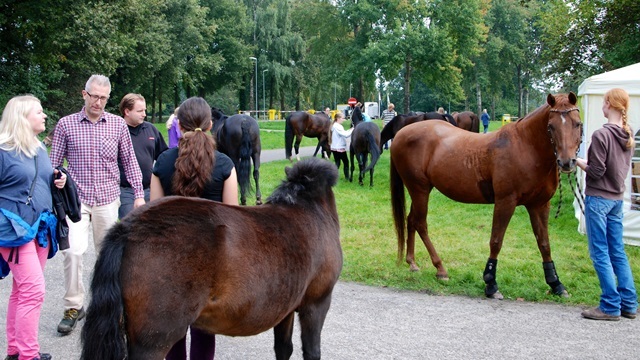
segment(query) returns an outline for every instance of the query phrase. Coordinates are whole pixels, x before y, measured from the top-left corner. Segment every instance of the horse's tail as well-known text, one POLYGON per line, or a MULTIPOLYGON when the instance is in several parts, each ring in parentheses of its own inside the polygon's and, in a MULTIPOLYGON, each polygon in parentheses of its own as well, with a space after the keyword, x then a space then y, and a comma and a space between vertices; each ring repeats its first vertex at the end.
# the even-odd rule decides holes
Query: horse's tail
POLYGON ((292 153, 293 137, 293 130, 291 122, 291 117, 293 113, 288 115, 285 119, 285 148, 286 158, 290 160, 292 153))
POLYGON ((363 171, 363 173, 370 170, 374 168, 381 155, 381 150, 376 141, 374 136, 371 131, 367 131, 366 134, 367 140, 369 144, 369 151, 371 155, 371 161, 367 167, 363 171))
POLYGON ((125 245, 124 225, 117 223, 109 230, 103 242, 99 256, 95 264, 93 277, 90 288, 91 296, 91 301, 87 311, 86 321, 81 331, 82 349, 81 360, 120 360, 127 357, 127 347, 125 341, 122 293, 120 281, 120 274, 121 262, 125 245))
POLYGON ((237 175, 242 194, 246 194, 253 191, 251 184, 251 164, 252 144, 250 130, 251 123, 247 120, 242 122, 241 127, 242 134, 239 154, 240 156, 239 166, 237 175))
POLYGON ((391 200, 394 223, 397 235, 397 242, 398 246, 397 261, 400 265, 404 253, 405 245, 405 229, 406 225, 405 221, 406 207, 404 189, 404 183, 397 170, 394 163, 393 158, 390 159, 390 180, 391 200))

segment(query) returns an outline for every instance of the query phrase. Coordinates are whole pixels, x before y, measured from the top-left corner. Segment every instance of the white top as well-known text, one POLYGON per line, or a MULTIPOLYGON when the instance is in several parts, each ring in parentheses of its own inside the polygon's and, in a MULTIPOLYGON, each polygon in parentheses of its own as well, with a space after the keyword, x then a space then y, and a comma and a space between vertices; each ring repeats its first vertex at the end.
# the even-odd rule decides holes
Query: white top
POLYGON ((346 151, 347 145, 346 139, 350 137, 353 131, 353 128, 345 131, 343 126, 336 121, 332 126, 332 136, 331 151, 346 151))

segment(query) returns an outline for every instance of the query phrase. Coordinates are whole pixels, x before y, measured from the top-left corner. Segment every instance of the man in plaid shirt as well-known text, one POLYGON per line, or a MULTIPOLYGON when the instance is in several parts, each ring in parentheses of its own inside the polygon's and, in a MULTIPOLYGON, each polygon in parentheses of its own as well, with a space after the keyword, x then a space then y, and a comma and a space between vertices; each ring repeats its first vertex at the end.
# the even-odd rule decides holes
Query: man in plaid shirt
POLYGON ((82 279, 83 263, 83 255, 88 248, 90 227, 92 227, 96 254, 108 228, 117 221, 120 202, 120 174, 118 166, 118 158, 122 162, 127 180, 133 186, 135 199, 134 208, 145 203, 142 182, 142 175, 136 159, 127 125, 123 118, 104 111, 111 91, 110 79, 102 75, 94 75, 89 78, 82 93, 86 104, 79 113, 72 114, 60 119, 55 129, 50 157, 53 167, 62 165, 65 158, 68 164, 68 171, 77 186, 81 204, 81 219, 78 223, 69 222, 69 238, 70 248, 62 251, 64 263, 64 276, 66 293, 64 297, 64 316, 58 327, 58 333, 68 334, 75 328, 77 321, 85 316, 83 305, 85 291, 82 279))

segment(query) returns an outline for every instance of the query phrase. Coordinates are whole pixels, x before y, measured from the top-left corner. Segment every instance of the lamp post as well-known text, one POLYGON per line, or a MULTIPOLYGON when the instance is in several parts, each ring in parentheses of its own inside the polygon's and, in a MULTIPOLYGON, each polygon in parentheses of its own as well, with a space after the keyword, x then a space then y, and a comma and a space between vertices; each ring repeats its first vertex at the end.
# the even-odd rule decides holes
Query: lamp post
POLYGON ((258 79, 257 70, 257 58, 255 57, 250 57, 249 56, 250 60, 254 61, 255 65, 255 71, 254 69, 255 76, 255 80, 254 95, 255 103, 256 119, 257 117, 258 111, 258 107, 257 88, 257 83, 258 79))
POLYGON ((269 69, 265 69, 262 71, 263 83, 263 107, 265 111, 265 115, 266 115, 266 111, 267 109, 266 105, 265 88, 265 72, 269 71, 267 70, 269 69))

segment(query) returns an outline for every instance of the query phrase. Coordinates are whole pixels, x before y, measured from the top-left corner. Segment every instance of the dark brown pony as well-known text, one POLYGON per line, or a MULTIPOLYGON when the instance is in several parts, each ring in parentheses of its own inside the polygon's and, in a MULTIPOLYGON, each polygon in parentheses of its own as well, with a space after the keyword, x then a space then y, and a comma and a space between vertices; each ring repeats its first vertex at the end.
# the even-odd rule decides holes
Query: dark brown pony
POLYGON ((477 115, 470 111, 459 112, 454 112, 452 115, 458 127, 465 130, 477 133, 479 133, 480 125, 480 121, 477 115))
POLYGON ((318 143, 313 156, 315 157, 320 149, 323 157, 329 157, 331 153, 330 145, 332 120, 323 113, 315 114, 310 114, 306 112, 299 111, 292 113, 285 118, 285 146, 286 158, 292 161, 292 143, 295 136, 295 144, 294 146, 297 159, 299 160, 299 146, 303 136, 318 139, 318 143))
POLYGON ((357 105, 353 111, 351 117, 352 125, 354 129, 351 136, 350 150, 350 158, 351 164, 349 181, 353 182, 353 174, 355 169, 354 156, 357 160, 359 168, 359 184, 363 186, 363 180, 367 171, 369 171, 370 179, 370 187, 373 187, 373 176, 375 166, 380 157, 381 151, 380 134, 380 130, 377 124, 373 122, 364 122, 361 110, 357 105), (371 160, 368 165, 370 154, 371 160))
POLYGON ((331 301, 332 291, 341 271, 343 259, 339 237, 339 220, 332 186, 336 185, 338 174, 335 164, 311 157, 286 169, 287 177, 262 206, 249 207, 233 206, 197 198, 166 197, 139 208, 109 230, 95 265, 91 287, 91 301, 81 336, 83 342, 81 360, 163 359, 173 344, 183 337, 189 325, 213 334, 247 337, 274 328, 276 359, 289 359, 293 350, 292 337, 295 313, 298 313, 304 359, 321 359, 321 332, 331 301))
POLYGON ((230 157, 233 162, 237 172, 237 176, 240 187, 240 203, 245 206, 247 195, 254 191, 251 186, 251 176, 252 174, 255 183, 256 205, 262 205, 261 194, 259 183, 259 171, 261 163, 261 148, 260 129, 256 120, 248 115, 240 114, 236 114, 228 117, 219 108, 212 108, 212 113, 213 125, 211 132, 216 140, 218 150, 230 157), (251 163, 253 163, 253 175, 251 172, 251 163))
POLYGON ((434 187, 450 199, 464 203, 495 204, 490 242, 490 253, 484 273, 485 293, 488 297, 501 298, 496 280, 496 265, 505 232, 516 206, 523 205, 527 210, 543 261, 543 267, 546 281, 556 295, 567 295, 565 288, 558 278, 551 255, 548 234, 548 218, 551 198, 555 192, 559 182, 558 167, 564 172, 575 171, 577 151, 581 142, 582 126, 574 93, 547 96, 547 103, 517 122, 506 125, 499 130, 488 134, 477 134, 465 131, 444 122, 422 122, 405 127, 395 137, 391 154, 390 177, 392 206, 398 244, 398 261, 403 257, 405 243, 405 220, 407 233, 406 244, 406 260, 412 271, 418 270, 414 256, 415 232, 418 232, 428 250, 438 278, 448 279, 448 274, 429 237, 426 219, 430 192, 434 187), (411 198, 409 217, 405 219, 405 185, 411 198))
POLYGON ((393 139, 398 131, 407 125, 426 120, 444 120, 455 126, 456 126, 456 122, 452 116, 447 114, 441 114, 437 112, 430 112, 426 113, 422 113, 414 115, 410 115, 398 114, 388 123, 384 126, 381 132, 380 148, 382 152, 382 146, 390 140, 393 139))

